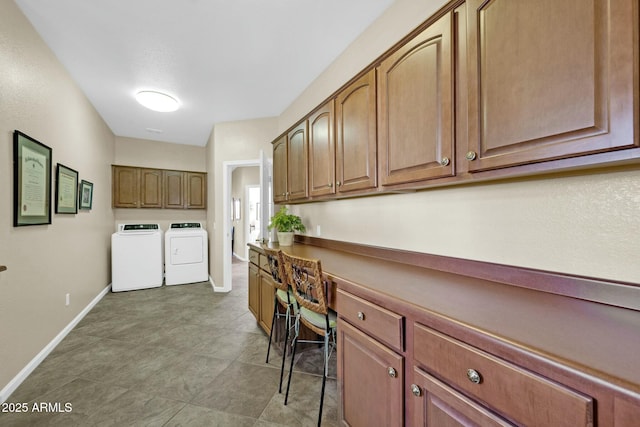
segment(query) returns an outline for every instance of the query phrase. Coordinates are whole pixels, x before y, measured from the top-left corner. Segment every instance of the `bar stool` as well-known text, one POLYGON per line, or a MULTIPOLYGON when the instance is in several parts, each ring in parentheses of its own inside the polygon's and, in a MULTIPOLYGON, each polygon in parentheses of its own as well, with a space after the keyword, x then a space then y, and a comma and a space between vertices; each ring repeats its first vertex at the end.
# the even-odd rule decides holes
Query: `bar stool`
POLYGON ((298 342, 314 342, 323 344, 324 360, 323 375, 318 420, 318 426, 320 426, 322 414, 325 387, 328 370, 328 365, 331 352, 335 349, 337 318, 335 311, 329 309, 326 296, 326 284, 322 279, 322 272, 320 260, 307 259, 282 253, 287 281, 291 287, 299 307, 298 321, 296 325, 287 389, 284 404, 287 404, 294 364, 296 350, 298 342), (324 338, 320 341, 298 340, 300 322, 317 334, 324 338))
POLYGON ((263 248, 266 255, 276 291, 274 295, 274 313, 272 319, 267 355, 266 356, 266 363, 269 363, 269 358, 271 345, 277 318, 285 318, 285 329, 284 348, 282 360, 279 387, 278 391, 281 392, 285 362, 289 338, 289 332, 293 325, 292 318, 296 317, 298 312, 297 302, 293 293, 285 278, 285 274, 284 265, 282 259, 282 251, 269 248, 263 248), (284 314, 278 311, 278 306, 282 306, 285 310, 284 314))

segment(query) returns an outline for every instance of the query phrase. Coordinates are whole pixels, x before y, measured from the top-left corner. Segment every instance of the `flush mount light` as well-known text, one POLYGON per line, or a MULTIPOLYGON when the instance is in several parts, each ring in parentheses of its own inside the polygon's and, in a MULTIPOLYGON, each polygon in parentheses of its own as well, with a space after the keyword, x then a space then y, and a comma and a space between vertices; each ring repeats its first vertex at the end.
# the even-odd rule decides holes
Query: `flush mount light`
POLYGON ((136 100, 142 105, 154 111, 163 112, 171 112, 176 111, 179 107, 179 102, 174 98, 164 93, 153 91, 141 91, 136 94, 136 100))

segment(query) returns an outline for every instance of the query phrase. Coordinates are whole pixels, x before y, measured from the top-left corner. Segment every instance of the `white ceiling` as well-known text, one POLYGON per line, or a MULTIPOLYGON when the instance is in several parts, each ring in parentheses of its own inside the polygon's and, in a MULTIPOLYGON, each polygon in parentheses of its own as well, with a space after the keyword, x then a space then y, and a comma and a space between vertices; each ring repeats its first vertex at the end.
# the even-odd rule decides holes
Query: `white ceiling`
POLYGON ((204 146, 215 123, 279 115, 353 40, 391 4, 393 0, 69 0, 15 0, 47 44, 66 68, 114 133, 120 136, 204 146), (134 94, 141 89, 160 90, 177 97, 183 105, 175 113, 160 113, 147 110, 135 101, 134 94), (149 132, 147 128, 161 130, 163 133, 149 132))

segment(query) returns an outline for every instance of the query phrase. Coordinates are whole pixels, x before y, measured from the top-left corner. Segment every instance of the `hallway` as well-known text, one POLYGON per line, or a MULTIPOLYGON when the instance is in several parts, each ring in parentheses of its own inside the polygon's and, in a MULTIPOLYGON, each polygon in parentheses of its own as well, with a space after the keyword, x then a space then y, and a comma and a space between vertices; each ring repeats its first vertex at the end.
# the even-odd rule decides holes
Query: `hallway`
MULTIPOLYGON (((268 339, 247 308, 247 264, 233 259, 233 290, 227 294, 214 294, 208 282, 119 293, 108 293, 9 398, 7 402, 26 403, 30 413, 0 413, 1 426, 90 426, 94 425, 119 426, 296 426, 315 425, 321 384, 321 352, 314 349, 305 351, 297 358, 288 406, 283 405, 284 395, 277 392, 281 355, 273 351, 268 365, 264 363, 268 339), (32 412, 33 403, 59 403, 59 412, 32 412), (70 404, 71 410, 65 413, 65 404, 70 404)), ((337 425, 337 403, 334 356, 325 397, 323 425, 337 425)))

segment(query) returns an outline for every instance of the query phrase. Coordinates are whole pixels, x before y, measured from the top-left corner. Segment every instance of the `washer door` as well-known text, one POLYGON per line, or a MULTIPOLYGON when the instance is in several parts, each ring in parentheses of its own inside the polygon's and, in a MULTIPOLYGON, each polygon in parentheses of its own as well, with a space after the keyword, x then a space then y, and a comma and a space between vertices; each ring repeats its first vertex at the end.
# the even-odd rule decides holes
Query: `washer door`
POLYGON ((169 262, 173 265, 177 265, 201 263, 203 262, 203 236, 171 236, 169 244, 170 251, 169 255, 170 259, 169 262))

